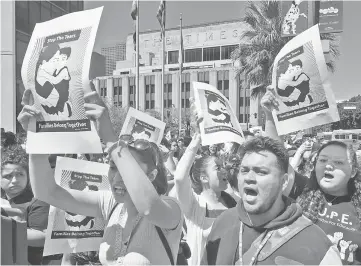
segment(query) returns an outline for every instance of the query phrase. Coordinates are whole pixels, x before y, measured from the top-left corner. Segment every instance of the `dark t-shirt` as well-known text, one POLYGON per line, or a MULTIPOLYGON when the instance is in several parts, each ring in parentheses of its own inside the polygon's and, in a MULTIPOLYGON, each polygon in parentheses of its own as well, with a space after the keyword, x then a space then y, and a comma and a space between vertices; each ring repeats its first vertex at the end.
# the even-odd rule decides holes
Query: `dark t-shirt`
MULTIPOLYGON (((349 196, 335 198, 331 203, 326 204, 326 207, 319 214, 319 219, 316 224, 325 232, 331 241, 339 249, 343 265, 361 265, 361 222, 359 219, 355 208, 351 201, 349 196)), ((302 192, 309 178, 296 174, 294 184, 289 197, 296 199, 302 192)))
MULTIPOLYGON (((24 218, 27 223, 27 228, 33 229, 35 230, 44 231, 47 227, 49 211, 49 206, 48 204, 37 199, 33 198, 33 193, 28 189, 20 195, 14 198, 9 200, 10 205, 14 208, 18 208, 18 209, 22 210, 25 216, 24 218)), ((28 259, 29 263, 33 265, 37 265, 41 264, 42 260, 43 251, 43 247, 34 247, 28 246, 28 259)))

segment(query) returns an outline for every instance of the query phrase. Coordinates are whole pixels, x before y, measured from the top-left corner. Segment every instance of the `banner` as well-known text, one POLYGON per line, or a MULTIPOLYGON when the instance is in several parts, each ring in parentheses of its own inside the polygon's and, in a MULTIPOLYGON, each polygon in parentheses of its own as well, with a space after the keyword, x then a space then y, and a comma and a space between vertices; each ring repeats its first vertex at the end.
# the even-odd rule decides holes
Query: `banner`
POLYGON ((343 1, 334 1, 331 0, 327 1, 320 1, 319 6, 319 25, 320 33, 331 33, 342 32, 343 30, 343 1))
MULTIPOLYGON (((98 251, 103 235, 105 225, 105 221, 101 218, 97 218, 80 215, 64 211, 53 206, 50 206, 49 216, 44 249, 44 256, 63 253, 73 253, 89 251, 98 251)), ((74 189, 82 191, 110 191, 110 185, 108 179, 108 175, 109 165, 63 157, 57 157, 55 176, 56 183, 66 189, 74 189)), ((95 193, 94 197, 98 196, 95 193)))
POLYGON ((155 143, 159 145, 163 137, 164 132, 166 124, 163 122, 147 114, 137 110, 133 108, 129 108, 127 115, 120 134, 123 135, 132 135, 136 139, 144 139, 155 143))
POLYGON ((92 51, 103 7, 96 9, 73 13, 45 22, 36 24, 29 44, 24 59, 21 71, 22 78, 25 88, 31 90, 33 94, 36 108, 41 111, 45 121, 31 120, 29 125, 26 149, 28 153, 40 154, 53 153, 102 153, 100 141, 94 125, 85 115, 83 89, 89 86, 89 73, 92 51))
POLYGON ((304 31, 308 28, 308 1, 297 0, 295 1, 282 1, 281 8, 281 12, 283 20, 281 30, 281 36, 284 37, 296 36, 304 31))
POLYGON ((318 25, 316 25, 297 36, 287 43, 281 50, 275 59, 272 76, 272 84, 276 91, 278 101, 280 105, 278 111, 274 110, 273 115, 275 121, 278 134, 282 135, 301 130, 333 122, 339 121, 339 116, 336 101, 328 80, 328 73, 322 48, 319 32, 318 25))
POLYGON ((242 144, 245 141, 241 127, 227 98, 217 89, 209 84, 198 82, 193 82, 195 104, 198 111, 199 116, 203 118, 200 124, 200 129, 202 141, 202 146, 230 142, 234 142, 242 144))

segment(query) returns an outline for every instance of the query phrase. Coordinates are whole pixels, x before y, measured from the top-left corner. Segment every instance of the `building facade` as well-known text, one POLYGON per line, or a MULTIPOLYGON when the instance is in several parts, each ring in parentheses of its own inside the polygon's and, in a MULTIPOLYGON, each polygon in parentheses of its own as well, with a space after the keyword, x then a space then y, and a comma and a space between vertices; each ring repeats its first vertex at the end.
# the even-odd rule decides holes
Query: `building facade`
POLYGON ((113 72, 116 68, 116 62, 119 61, 125 60, 126 54, 126 44, 124 43, 118 43, 114 46, 106 47, 101 48, 101 53, 106 59, 106 75, 109 76, 113 75, 113 72))
MULTIPOLYGON (((163 103, 164 108, 170 110, 181 108, 185 111, 190 107, 190 99, 193 95, 192 81, 196 81, 208 83, 219 89, 229 99, 230 103, 238 118, 240 123, 251 123, 258 126, 262 118, 259 114, 259 99, 251 100, 249 90, 242 89, 240 79, 236 77, 234 67, 230 57, 232 51, 238 47, 241 34, 244 29, 244 24, 239 21, 229 21, 184 27, 182 32, 184 47, 182 81, 180 85, 179 62, 180 32, 178 28, 166 30, 165 40, 166 46, 166 56, 163 103)), ((139 89, 139 108, 145 111, 150 109, 160 112, 162 107, 161 100, 161 43, 159 30, 140 33, 140 66, 139 89)), ((132 35, 128 35, 126 43, 126 60, 118 62, 112 77, 100 77, 94 80, 95 86, 102 97, 106 97, 117 106, 135 106, 135 55, 132 35)))
POLYGON ((21 77, 21 66, 34 28, 36 23, 43 22, 63 15, 72 12, 80 11, 84 9, 84 5, 83 1, 1 1, 1 78, 1 127, 7 131, 11 131, 15 132, 19 127, 17 128, 16 118, 22 107, 21 104, 22 95, 24 91, 24 86, 21 77))

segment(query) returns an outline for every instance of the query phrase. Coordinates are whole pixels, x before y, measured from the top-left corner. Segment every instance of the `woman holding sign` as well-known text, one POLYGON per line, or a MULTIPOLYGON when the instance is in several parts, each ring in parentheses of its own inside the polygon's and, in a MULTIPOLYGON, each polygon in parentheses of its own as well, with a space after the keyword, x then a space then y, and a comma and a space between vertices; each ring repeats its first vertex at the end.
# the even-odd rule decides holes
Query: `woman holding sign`
MULTIPOLYGON (((361 259, 361 174, 358 168, 357 158, 355 152, 351 147, 344 143, 339 141, 330 141, 319 148, 313 163, 313 168, 310 174, 309 179, 296 173, 294 178, 294 182, 289 182, 289 186, 292 186, 291 192, 289 196, 296 199, 302 207, 304 211, 304 215, 310 219, 320 227, 328 236, 335 246, 339 249, 341 258, 344 265, 360 265, 361 259)), ((269 136, 279 140, 271 112, 272 109, 277 109, 278 105, 272 88, 270 88, 261 101, 266 111, 266 134, 269 136)))
MULTIPOLYGON (((107 143, 110 160, 109 179, 111 186, 111 192, 86 191, 68 190, 63 188, 56 184, 46 155, 40 155, 30 154, 30 180, 36 197, 54 206, 69 212, 92 217, 101 217, 108 222, 104 232, 103 241, 100 246, 99 257, 102 264, 136 264, 138 259, 142 261, 146 260, 152 265, 168 265, 174 263, 178 250, 183 221, 181 208, 176 200, 169 197, 163 196, 167 190, 167 180, 162 157, 158 148, 155 144, 142 140, 135 140, 130 136, 123 136, 118 140, 113 130, 109 116, 104 104, 96 92, 90 92, 85 97, 86 102, 85 107, 87 116, 91 119, 98 120, 100 137, 107 143)), ((29 117, 38 118, 39 113, 30 103, 30 92, 26 90, 23 100, 25 105, 18 119, 26 131, 29 117)))
MULTIPOLYGON (((189 265, 199 265, 203 253, 205 242, 215 218, 227 209, 235 206, 236 202, 230 195, 225 192, 228 184, 227 177, 227 172, 224 168, 223 161, 217 157, 204 155, 196 160, 196 156, 201 144, 201 137, 199 132, 195 134, 191 142, 188 146, 178 164, 174 174, 175 188, 174 193, 180 202, 185 215, 185 219, 187 228, 187 242, 190 248, 191 256, 188 261, 189 265)), ((198 117, 196 113, 194 117, 198 117)))

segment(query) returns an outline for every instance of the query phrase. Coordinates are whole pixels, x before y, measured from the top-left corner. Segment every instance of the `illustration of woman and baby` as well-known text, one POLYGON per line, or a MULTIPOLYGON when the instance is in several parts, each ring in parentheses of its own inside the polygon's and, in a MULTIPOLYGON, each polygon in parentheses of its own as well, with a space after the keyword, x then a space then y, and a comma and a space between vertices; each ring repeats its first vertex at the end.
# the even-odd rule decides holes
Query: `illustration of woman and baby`
POLYGON ((279 96, 283 97, 282 100, 285 105, 289 107, 298 106, 303 103, 309 104, 313 103, 313 99, 310 93, 310 79, 308 75, 304 73, 302 61, 298 59, 292 62, 292 63, 287 61, 280 65, 280 75, 278 81, 277 88, 277 92, 279 96), (306 98, 308 99, 308 103, 307 103, 306 98))
POLYGON ((36 66, 35 77, 35 89, 41 105, 47 114, 48 114, 49 120, 69 120, 72 115, 72 105, 69 99, 69 84, 71 77, 67 65, 67 63, 71 53, 71 48, 69 47, 60 48, 58 44, 49 44, 42 49, 36 66))

